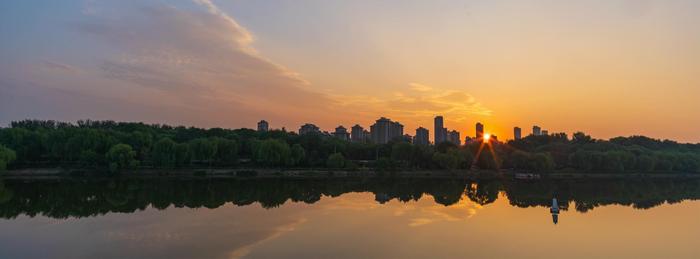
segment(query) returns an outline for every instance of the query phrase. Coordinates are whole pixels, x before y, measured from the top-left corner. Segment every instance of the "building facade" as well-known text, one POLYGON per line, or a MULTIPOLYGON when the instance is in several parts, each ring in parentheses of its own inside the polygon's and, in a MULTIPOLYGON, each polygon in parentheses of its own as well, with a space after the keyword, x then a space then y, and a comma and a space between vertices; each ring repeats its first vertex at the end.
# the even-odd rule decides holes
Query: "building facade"
POLYGON ((269 130, 269 125, 267 121, 263 120, 261 120, 261 121, 257 123, 257 131, 261 132, 265 132, 269 130))
POLYGON ((428 145, 430 144, 429 139, 429 130, 422 127, 420 127, 416 129, 416 131, 415 135, 413 139, 413 143, 417 145, 428 145))
POLYGON ((446 141, 446 130, 444 127, 444 120, 442 116, 436 116, 434 119, 434 144, 436 145, 446 141))
POLYGON ((403 125, 398 122, 394 122, 387 118, 381 117, 374 124, 370 126, 370 130, 371 138, 372 142, 379 144, 384 144, 394 139, 403 137, 403 125))
POLYGON ((362 127, 358 124, 357 124, 351 128, 351 140, 354 142, 364 142, 366 137, 364 133, 365 131, 363 127, 362 127))
POLYGON ((522 136, 522 132, 521 128, 517 127, 514 127, 514 139, 516 140, 520 140, 522 136))
POLYGON ((533 126, 532 133, 532 135, 536 136, 540 136, 541 134, 541 128, 538 126, 533 126))
POLYGON ((350 133, 348 133, 346 128, 341 125, 337 127, 336 127, 334 132, 332 134, 334 137, 347 141, 350 139, 350 133))
POLYGON ((313 124, 308 123, 303 125, 302 125, 299 130, 299 135, 302 135, 312 133, 320 133, 320 128, 313 124))
POLYGON ((484 125, 479 122, 477 122, 475 126, 475 132, 476 132, 475 136, 478 140, 479 139, 483 138, 484 132, 484 125))
POLYGON ((448 132, 448 141, 456 145, 460 146, 462 143, 461 144, 460 134, 458 131, 454 130, 448 132))

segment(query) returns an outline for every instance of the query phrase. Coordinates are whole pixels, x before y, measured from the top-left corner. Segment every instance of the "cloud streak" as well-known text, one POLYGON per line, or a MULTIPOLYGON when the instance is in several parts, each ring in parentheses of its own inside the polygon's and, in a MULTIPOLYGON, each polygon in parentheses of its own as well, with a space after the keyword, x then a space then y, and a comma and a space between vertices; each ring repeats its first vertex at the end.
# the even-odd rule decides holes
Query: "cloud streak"
POLYGON ((438 88, 416 83, 410 83, 407 91, 396 92, 392 96, 384 98, 373 96, 333 96, 339 101, 341 105, 348 107, 364 107, 368 114, 378 114, 387 113, 400 119, 419 119, 428 120, 437 115, 444 115, 456 122, 466 121, 469 117, 478 116, 491 116, 493 112, 479 102, 471 95, 463 91, 451 90, 439 90, 438 88))

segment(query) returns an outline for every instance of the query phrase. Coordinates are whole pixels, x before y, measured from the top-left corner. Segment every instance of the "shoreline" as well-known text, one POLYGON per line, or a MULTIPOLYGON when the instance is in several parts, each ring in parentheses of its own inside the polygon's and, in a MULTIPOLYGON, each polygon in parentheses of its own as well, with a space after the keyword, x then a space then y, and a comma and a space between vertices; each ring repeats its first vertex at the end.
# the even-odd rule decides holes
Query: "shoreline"
POLYGON ((538 178, 526 179, 516 179, 515 175, 521 172, 510 169, 506 169, 498 171, 486 170, 426 170, 404 171, 346 170, 314 169, 281 169, 259 168, 216 168, 210 169, 206 168, 184 169, 140 169, 124 171, 117 174, 107 174, 103 171, 86 169, 38 168, 9 170, 0 174, 0 179, 43 179, 111 177, 144 177, 153 178, 166 177, 220 178, 241 179, 312 179, 335 178, 405 178, 438 179, 488 180, 507 179, 519 181, 535 181, 551 179, 686 179, 695 179, 700 178, 700 174, 680 173, 616 173, 572 172, 533 173, 538 178))

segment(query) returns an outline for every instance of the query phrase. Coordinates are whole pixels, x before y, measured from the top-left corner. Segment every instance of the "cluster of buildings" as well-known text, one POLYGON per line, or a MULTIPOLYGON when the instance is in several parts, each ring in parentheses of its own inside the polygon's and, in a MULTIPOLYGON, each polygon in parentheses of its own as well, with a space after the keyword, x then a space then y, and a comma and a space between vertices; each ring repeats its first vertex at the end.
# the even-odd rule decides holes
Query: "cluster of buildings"
MULTIPOLYGON (((301 126, 297 132, 301 135, 314 133, 332 136, 347 141, 370 143, 385 144, 393 140, 403 140, 418 145, 431 145, 429 137, 430 133, 428 129, 422 127, 416 128, 414 137, 404 133, 404 126, 400 123, 384 117, 382 117, 376 120, 374 124, 370 125, 369 131, 358 124, 354 125, 349 131, 342 125, 335 128, 335 132, 322 132, 320 128, 314 124, 308 123, 301 126)), ((472 141, 481 141, 484 137, 485 133, 483 123, 477 122, 475 126, 475 139, 468 136, 462 142, 459 131, 454 130, 450 130, 444 126, 444 120, 443 116, 436 116, 434 119, 434 129, 433 144, 448 142, 458 145, 469 143, 472 141)), ((532 135, 539 136, 548 135, 548 130, 542 130, 539 126, 533 126, 532 135)), ((262 119, 257 126, 257 130, 263 132, 269 130, 269 123, 262 119)), ((513 135, 515 140, 522 139, 522 129, 518 127, 514 127, 513 135)), ((497 141, 497 137, 492 135, 490 138, 497 141)))
POLYGON ((450 131, 444 127, 444 120, 442 116, 436 116, 434 119, 434 139, 435 143, 450 142, 456 145, 461 145, 462 143, 460 137, 460 133, 455 130, 450 131))

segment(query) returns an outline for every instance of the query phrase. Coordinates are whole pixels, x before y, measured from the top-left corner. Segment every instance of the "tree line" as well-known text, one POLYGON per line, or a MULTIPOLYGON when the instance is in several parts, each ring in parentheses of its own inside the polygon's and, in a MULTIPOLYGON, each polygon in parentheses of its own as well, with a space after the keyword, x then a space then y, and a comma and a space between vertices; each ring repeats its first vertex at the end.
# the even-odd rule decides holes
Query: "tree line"
POLYGON ((10 123, 10 127, 0 129, 0 171, 9 168, 24 168, 57 166, 102 169, 112 172, 141 168, 259 167, 278 168, 328 168, 350 170, 365 167, 381 171, 427 169, 497 169, 510 168, 527 171, 550 172, 557 170, 571 170, 591 172, 626 173, 634 172, 695 173, 700 172, 700 144, 680 144, 669 140, 659 140, 641 136, 621 137, 605 140, 598 140, 579 132, 570 138, 564 133, 527 137, 505 143, 496 141, 485 143, 478 141, 459 146, 447 142, 428 146, 414 145, 399 139, 383 144, 349 142, 323 134, 307 134, 301 135, 283 130, 260 132, 250 129, 201 128, 127 122, 83 120, 73 123, 44 120, 24 120, 10 123))

